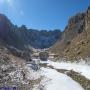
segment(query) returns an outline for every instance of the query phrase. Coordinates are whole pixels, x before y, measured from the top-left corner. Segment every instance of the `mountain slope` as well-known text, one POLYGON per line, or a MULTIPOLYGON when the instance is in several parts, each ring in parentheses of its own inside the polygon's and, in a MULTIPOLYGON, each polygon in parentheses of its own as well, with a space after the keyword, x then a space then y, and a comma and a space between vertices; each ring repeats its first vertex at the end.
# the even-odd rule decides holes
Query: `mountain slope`
POLYGON ((90 44, 90 36, 89 38, 90 34, 90 23, 88 23, 88 26, 86 22, 90 22, 89 18, 90 17, 86 18, 89 14, 90 15, 88 12, 90 12, 90 8, 88 8, 87 12, 79 14, 78 14, 70 19, 68 24, 64 31, 62 36, 62 40, 61 41, 57 41, 50 49, 50 51, 58 54, 60 58, 61 57, 69 58, 70 60, 72 59, 85 58, 90 57, 89 52, 90 54, 90 48, 89 50, 90 44))
POLYGON ((32 29, 26 29, 28 28, 24 25, 23 25, 20 27, 18 27, 12 24, 8 18, 4 15, 2 14, 0 14, 0 39, 6 44, 10 46, 10 45, 15 47, 19 49, 28 49, 32 47, 37 48, 48 48, 52 45, 57 41, 57 39, 61 37, 61 31, 57 29, 58 30, 50 31, 42 30, 40 31, 32 29))

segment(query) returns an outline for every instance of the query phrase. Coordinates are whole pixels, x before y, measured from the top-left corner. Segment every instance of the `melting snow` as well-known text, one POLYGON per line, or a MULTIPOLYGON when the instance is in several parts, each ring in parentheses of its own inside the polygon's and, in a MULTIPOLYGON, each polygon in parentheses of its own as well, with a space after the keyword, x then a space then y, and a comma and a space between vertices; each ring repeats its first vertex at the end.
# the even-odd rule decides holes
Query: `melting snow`
POLYGON ((86 78, 90 79, 90 66, 86 64, 82 63, 74 63, 60 62, 56 62, 48 61, 48 63, 47 61, 48 65, 52 66, 56 69, 61 69, 72 70, 76 72, 81 73, 81 75, 85 76, 86 78))
POLYGON ((81 86, 69 77, 67 75, 60 73, 53 69, 45 68, 41 68, 42 72, 42 75, 46 77, 44 78, 48 78, 48 83, 47 81, 46 83, 47 80, 44 80, 42 85, 46 84, 44 85, 46 86, 44 86, 46 90, 84 90, 81 86))

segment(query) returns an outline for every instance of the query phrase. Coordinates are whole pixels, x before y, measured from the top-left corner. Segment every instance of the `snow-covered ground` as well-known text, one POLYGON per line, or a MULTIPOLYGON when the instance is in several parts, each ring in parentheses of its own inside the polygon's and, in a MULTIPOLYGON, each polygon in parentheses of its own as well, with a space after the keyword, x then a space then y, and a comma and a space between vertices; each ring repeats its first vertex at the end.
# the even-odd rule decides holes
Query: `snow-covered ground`
POLYGON ((28 63, 25 67, 26 71, 27 69, 26 75, 27 79, 31 80, 35 80, 39 78, 40 78, 40 74, 41 74, 40 70, 36 71, 31 69, 31 65, 29 64, 28 63))
POLYGON ((72 70, 79 73, 89 79, 90 79, 90 65, 88 65, 82 62, 81 63, 77 63, 63 62, 59 62, 47 61, 47 64, 50 66, 54 67, 56 69, 61 69, 72 70))
POLYGON ((44 86, 46 90, 84 90, 81 86, 69 77, 67 75, 60 73, 53 69, 47 68, 41 68, 42 72, 42 75, 49 79, 47 83, 46 84, 46 80, 45 82, 43 80, 43 84, 44 84, 44 82, 46 86, 44 86))
POLYGON ((28 63, 26 67, 27 68, 29 72, 28 71, 27 76, 28 78, 30 74, 30 80, 32 76, 32 79, 36 79, 42 77, 43 77, 40 83, 41 84, 35 85, 37 86, 32 90, 44 90, 44 89, 40 89, 40 87, 45 88, 45 89, 46 90, 73 90, 71 89, 76 90, 84 90, 79 83, 73 80, 73 79, 66 75, 61 73, 56 70, 54 70, 56 69, 60 69, 73 70, 76 72, 80 73, 87 78, 90 79, 90 66, 88 64, 82 63, 75 63, 65 62, 61 62, 45 61, 46 62, 40 61, 41 64, 46 64, 47 62, 47 65, 47 67, 43 67, 41 67, 39 71, 35 71, 35 72, 30 69, 30 65, 28 63), (54 68, 56 68, 54 69, 50 69, 52 68, 48 67, 49 66, 52 66, 54 68), (39 88, 36 87, 38 87, 39 85, 39 88))

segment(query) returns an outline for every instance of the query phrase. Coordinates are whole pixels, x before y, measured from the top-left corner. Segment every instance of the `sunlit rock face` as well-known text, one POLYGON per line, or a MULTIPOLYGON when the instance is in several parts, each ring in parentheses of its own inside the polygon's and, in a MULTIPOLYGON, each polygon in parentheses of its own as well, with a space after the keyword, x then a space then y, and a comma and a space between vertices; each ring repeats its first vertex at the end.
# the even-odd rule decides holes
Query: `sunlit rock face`
POLYGON ((85 28, 86 30, 90 28, 90 7, 88 7, 85 18, 85 28))
POLYGON ((68 24, 66 27, 62 36, 63 36, 63 40, 66 42, 67 41, 73 40, 72 39, 84 31, 84 23, 85 13, 79 13, 69 19, 68 24))

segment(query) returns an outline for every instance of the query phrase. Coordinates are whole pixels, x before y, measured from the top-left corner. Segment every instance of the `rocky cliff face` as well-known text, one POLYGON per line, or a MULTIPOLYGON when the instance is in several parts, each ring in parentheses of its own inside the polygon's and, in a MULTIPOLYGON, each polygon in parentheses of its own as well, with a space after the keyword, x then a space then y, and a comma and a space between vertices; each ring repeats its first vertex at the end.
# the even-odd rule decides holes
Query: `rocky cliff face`
POLYGON ((87 12, 83 13, 80 13, 70 18, 68 24, 65 29, 62 35, 62 39, 55 43, 57 44, 54 45, 50 48, 51 52, 57 53, 59 56, 64 57, 71 59, 81 58, 85 58, 90 56, 89 54, 90 50, 89 51, 90 42, 89 44, 90 38, 89 39, 90 34, 89 31, 90 33, 90 27, 89 29, 90 24, 89 21, 90 9, 88 8, 87 12))

